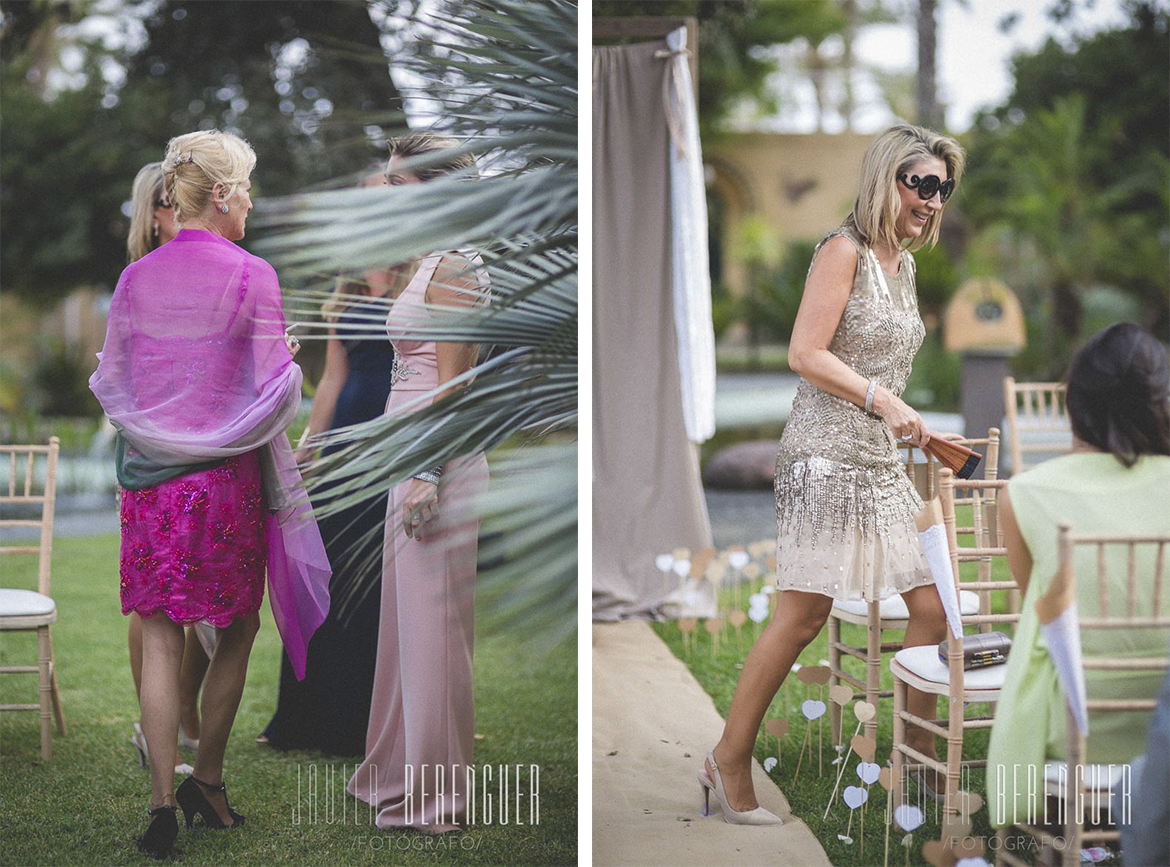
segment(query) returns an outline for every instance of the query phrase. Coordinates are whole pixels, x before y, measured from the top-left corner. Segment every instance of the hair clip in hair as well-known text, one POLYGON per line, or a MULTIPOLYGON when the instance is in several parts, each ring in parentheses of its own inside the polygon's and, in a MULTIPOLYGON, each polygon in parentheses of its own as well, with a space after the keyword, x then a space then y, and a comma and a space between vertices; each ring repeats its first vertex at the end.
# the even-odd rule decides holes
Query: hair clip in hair
POLYGON ((194 160, 193 159, 193 154, 194 153, 190 154, 188 158, 187 163, 193 164, 194 160))

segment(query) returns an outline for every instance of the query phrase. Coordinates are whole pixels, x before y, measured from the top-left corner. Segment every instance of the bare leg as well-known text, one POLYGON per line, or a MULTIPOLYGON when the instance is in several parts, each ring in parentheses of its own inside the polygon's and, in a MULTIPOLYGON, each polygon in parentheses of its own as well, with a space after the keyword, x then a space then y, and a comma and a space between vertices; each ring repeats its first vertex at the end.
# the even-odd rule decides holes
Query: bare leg
MULTIPOLYGON (((141 619, 143 657, 141 699, 142 727, 150 753, 154 756, 170 756, 174 754, 178 727, 178 687, 183 648, 183 629, 160 611, 153 616, 141 619)), ((152 761, 150 767, 152 808, 166 804, 174 805, 174 765, 168 761, 152 761)))
POLYGON ((141 699, 143 645, 142 632, 142 620, 136 612, 131 612, 129 616, 128 635, 128 644, 131 672, 134 683, 137 699, 141 699))
POLYGON ((201 734, 198 707, 198 695, 210 662, 192 625, 186 628, 186 638, 180 677, 180 721, 183 731, 189 739, 198 740, 201 734))
MULTIPOLYGON (((199 748, 196 756, 194 777, 217 787, 222 781, 224 756, 228 739, 241 698, 246 678, 248 660, 255 636, 259 629, 260 621, 257 613, 245 618, 238 619, 220 631, 215 651, 209 665, 201 702, 202 728, 199 748)), ((233 824, 223 793, 210 792, 204 787, 203 792, 226 825, 233 824)))
MULTIPOLYGON (((829 597, 796 591, 782 591, 777 594, 777 607, 774 615, 746 658, 736 689, 722 736, 714 751, 730 806, 737 811, 753 810, 758 806, 751 779, 751 760, 756 739, 763 716, 801 651, 818 635, 830 612, 833 600, 829 597)), ((707 775, 713 780, 714 776, 708 764, 707 775)))
MULTIPOLYGON (((947 626, 944 611, 936 589, 931 585, 924 585, 901 594, 909 611, 909 620, 904 639, 904 647, 936 645, 946 637, 947 626)), ((907 711, 925 719, 937 718, 937 695, 907 688, 907 711)), ((907 745, 933 758, 937 756, 934 734, 915 726, 907 728, 907 745)))

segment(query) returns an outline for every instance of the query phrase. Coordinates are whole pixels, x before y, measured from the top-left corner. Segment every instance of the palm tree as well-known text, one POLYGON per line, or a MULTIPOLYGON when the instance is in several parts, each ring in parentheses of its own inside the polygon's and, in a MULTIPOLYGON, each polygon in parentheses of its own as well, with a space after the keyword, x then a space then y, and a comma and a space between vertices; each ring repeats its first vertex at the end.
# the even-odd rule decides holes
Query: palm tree
MULTIPOLYGON (((480 157, 481 179, 441 178, 393 191, 348 188, 307 193, 269 202, 257 221, 266 233, 259 251, 274 262, 286 283, 296 281, 298 301, 317 304, 338 270, 360 271, 442 250, 473 249, 482 254, 491 286, 491 304, 483 308, 434 311, 433 323, 412 336, 491 345, 492 352, 459 381, 468 384, 455 394, 409 416, 379 419, 329 434, 328 442, 346 444, 310 470, 311 490, 320 513, 336 512, 431 466, 477 450, 492 452, 493 489, 481 505, 485 540, 480 561, 496 564, 481 573, 476 593, 490 598, 489 620, 523 621, 547 640, 570 635, 576 618, 577 222, 577 9, 571 0, 461 0, 441 0, 418 18, 418 39, 393 61, 420 82, 413 95, 437 116, 434 126, 480 157)), ((369 314, 370 336, 382 333, 384 315, 369 314)))

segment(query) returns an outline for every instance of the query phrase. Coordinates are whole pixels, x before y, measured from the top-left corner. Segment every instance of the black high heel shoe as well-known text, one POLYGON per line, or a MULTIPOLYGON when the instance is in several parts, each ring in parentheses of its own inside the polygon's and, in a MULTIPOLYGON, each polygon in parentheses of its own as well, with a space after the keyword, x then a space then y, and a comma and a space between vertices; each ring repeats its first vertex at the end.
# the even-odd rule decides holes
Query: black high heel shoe
POLYGON ((194 815, 201 815, 205 826, 216 830, 236 828, 245 824, 245 817, 234 811, 227 799, 225 782, 215 786, 199 780, 189 775, 176 791, 176 799, 183 812, 186 827, 191 830, 194 825, 194 815), (216 810, 204 794, 203 789, 223 793, 229 814, 233 820, 231 825, 224 823, 216 810))
POLYGON ((159 860, 164 858, 169 854, 178 835, 178 823, 176 815, 176 807, 171 805, 165 805, 148 810, 148 815, 153 818, 145 833, 137 841, 138 850, 159 860))

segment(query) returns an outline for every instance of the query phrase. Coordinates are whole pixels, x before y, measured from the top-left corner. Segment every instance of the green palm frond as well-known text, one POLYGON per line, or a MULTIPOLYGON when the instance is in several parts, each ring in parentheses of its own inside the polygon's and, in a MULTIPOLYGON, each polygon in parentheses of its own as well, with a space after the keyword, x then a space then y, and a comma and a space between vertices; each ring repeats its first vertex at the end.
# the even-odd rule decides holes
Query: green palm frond
MULTIPOLYGON (((576 447, 578 350, 576 5, 562 0, 479 2, 447 0, 417 23, 421 37, 393 62, 411 71, 421 83, 418 92, 439 115, 438 130, 460 139, 479 159, 481 179, 444 178, 390 190, 352 188, 311 192, 263 203, 252 222, 264 233, 256 251, 273 261, 297 306, 317 307, 339 272, 356 273, 446 250, 475 250, 481 257, 490 303, 482 306, 433 309, 429 324, 411 331, 410 338, 478 343, 492 350, 476 367, 454 381, 466 387, 431 405, 432 393, 420 395, 418 411, 330 432, 324 441, 338 449, 312 466, 307 476, 318 513, 338 512, 427 468, 478 451, 491 452, 492 484, 480 507, 484 530, 479 591, 489 602, 488 622, 529 624, 528 634, 555 641, 570 635, 576 619, 577 455, 576 447)), ((371 338, 385 339, 385 307, 354 296, 354 308, 371 338)))

